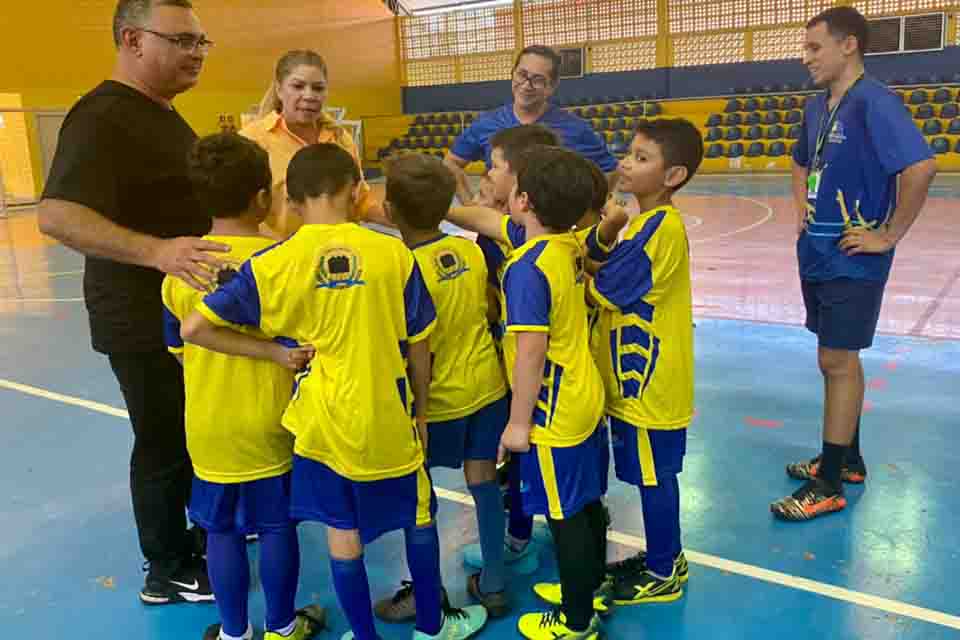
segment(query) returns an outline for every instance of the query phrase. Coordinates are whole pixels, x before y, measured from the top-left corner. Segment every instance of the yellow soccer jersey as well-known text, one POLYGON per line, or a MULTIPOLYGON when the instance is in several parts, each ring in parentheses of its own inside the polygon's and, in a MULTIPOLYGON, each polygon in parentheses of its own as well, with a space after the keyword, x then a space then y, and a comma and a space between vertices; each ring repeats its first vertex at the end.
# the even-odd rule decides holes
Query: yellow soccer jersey
POLYGON ((615 248, 590 284, 590 292, 599 304, 600 314, 592 334, 592 351, 603 376, 606 389, 608 414, 639 427, 651 429, 680 429, 688 426, 692 419, 694 407, 694 357, 691 283, 688 239, 684 223, 678 211, 671 205, 644 212, 631 221, 620 244, 615 248))
POLYGON ((283 424, 295 434, 295 454, 326 464, 341 476, 357 481, 371 481, 408 475, 423 464, 423 453, 412 415, 412 390, 405 370, 407 345, 426 339, 435 327, 436 311, 413 255, 398 239, 349 223, 332 225, 304 225, 288 240, 246 262, 232 282, 206 297, 199 310, 215 324, 234 323, 258 328, 271 337, 284 337, 316 347, 316 355, 305 372, 297 375, 293 397, 283 417, 283 424))
MULTIPOLYGON (((185 417, 187 445, 196 476, 205 481, 224 484, 252 481, 276 476, 291 470, 294 437, 281 426, 281 417, 290 400, 294 381, 294 374, 270 362, 217 353, 192 344, 184 344, 180 337, 180 323, 203 300, 203 293, 195 290, 179 279, 168 276, 163 280, 164 328, 168 349, 183 356, 186 399, 185 417)), ((209 240, 229 245, 232 249, 229 254, 220 257, 236 269, 253 254, 270 246, 274 241, 264 237, 208 236, 209 240)), ((258 331, 233 327, 259 337, 266 337, 258 331)))
POLYGON ((505 267, 502 284, 506 313, 506 332, 504 338, 504 350, 511 383, 516 359, 517 332, 547 332, 549 338, 542 384, 533 417, 534 426, 531 441, 538 444, 560 447, 574 446, 582 442, 594 432, 603 413, 604 395, 602 379, 590 354, 582 247, 573 232, 537 237, 514 250, 505 267))
POLYGON ((431 335, 430 344, 433 360, 428 416, 430 422, 445 421, 465 417, 506 395, 506 384, 487 321, 487 272, 482 251, 476 243, 461 237, 445 235, 412 248, 436 309, 437 327, 431 335))

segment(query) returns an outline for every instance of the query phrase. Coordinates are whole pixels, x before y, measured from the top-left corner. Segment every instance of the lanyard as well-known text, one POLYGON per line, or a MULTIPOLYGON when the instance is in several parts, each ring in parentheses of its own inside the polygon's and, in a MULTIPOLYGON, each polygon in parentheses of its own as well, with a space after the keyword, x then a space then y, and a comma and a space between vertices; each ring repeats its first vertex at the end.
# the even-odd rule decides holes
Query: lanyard
MULTIPOLYGON (((823 168, 822 165, 824 148, 839 111, 846 99, 863 78, 861 74, 857 79, 844 94, 834 108, 828 112, 826 109, 821 117, 818 129, 815 150, 811 163, 811 171, 817 171, 823 168)), ((825 106, 829 105, 829 100, 827 100, 825 106)))

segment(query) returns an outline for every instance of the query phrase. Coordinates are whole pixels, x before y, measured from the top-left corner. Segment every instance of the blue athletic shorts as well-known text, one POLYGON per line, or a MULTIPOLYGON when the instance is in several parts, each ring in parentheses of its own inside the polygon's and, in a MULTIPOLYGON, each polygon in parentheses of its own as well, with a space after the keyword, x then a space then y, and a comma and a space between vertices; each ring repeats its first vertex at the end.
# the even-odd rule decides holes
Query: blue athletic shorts
POLYGON ((806 328, 816 334, 820 345, 827 348, 856 351, 870 347, 876 331, 886 282, 841 278, 827 281, 801 281, 802 292, 807 314, 806 328))

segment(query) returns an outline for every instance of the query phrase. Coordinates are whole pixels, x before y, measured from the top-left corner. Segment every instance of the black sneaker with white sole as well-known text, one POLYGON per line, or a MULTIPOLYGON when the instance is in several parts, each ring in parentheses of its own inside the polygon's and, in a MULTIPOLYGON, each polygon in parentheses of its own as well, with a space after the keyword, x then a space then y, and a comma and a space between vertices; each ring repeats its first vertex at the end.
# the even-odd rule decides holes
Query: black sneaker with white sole
POLYGON ((147 605, 159 605, 183 603, 213 603, 215 599, 205 568, 204 563, 192 563, 168 577, 161 577, 148 574, 145 584, 140 593, 140 600, 147 605))

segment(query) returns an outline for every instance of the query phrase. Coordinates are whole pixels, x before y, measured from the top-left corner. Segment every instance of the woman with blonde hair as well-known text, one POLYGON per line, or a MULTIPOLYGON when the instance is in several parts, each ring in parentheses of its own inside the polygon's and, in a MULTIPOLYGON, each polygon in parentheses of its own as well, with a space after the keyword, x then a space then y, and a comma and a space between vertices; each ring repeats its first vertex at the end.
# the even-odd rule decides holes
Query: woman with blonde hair
MULTIPOLYGON (((270 234, 280 239, 289 238, 302 224, 302 220, 286 206, 286 171, 292 157, 301 147, 318 143, 334 143, 348 151, 361 166, 358 152, 350 132, 337 124, 324 110, 328 87, 327 65, 321 55, 311 50, 292 50, 284 54, 277 62, 274 78, 261 103, 258 119, 243 128, 239 133, 257 142, 268 151, 273 178, 273 202, 271 210, 264 224, 270 234)), ((357 221, 386 222, 382 202, 371 193, 371 187, 362 181, 360 195, 353 214, 357 221)))

